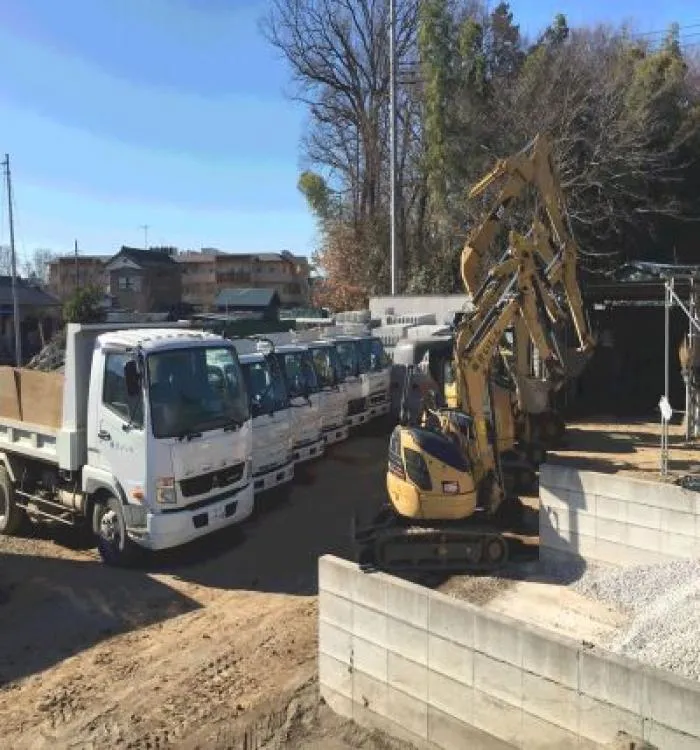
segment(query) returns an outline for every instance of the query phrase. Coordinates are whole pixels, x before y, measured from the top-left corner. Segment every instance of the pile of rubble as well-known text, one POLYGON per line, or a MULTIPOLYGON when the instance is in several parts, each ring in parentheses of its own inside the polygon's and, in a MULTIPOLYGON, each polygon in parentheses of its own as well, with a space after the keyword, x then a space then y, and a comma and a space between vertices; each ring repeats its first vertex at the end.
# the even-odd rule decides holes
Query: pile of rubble
POLYGON ((61 333, 55 337, 38 353, 25 365, 26 368, 48 372, 49 371, 55 371, 62 372, 64 367, 65 357, 65 336, 61 333))

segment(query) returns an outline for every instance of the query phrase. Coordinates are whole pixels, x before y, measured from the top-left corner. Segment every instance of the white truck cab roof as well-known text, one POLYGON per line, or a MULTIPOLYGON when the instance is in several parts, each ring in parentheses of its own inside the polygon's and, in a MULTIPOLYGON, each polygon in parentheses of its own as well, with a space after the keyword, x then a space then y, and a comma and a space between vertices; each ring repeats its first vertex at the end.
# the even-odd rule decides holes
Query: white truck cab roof
POLYGON ((184 347, 200 342, 205 345, 212 344, 230 346, 229 342, 218 335, 204 331, 173 328, 155 328, 145 329, 119 330, 102 334, 97 338, 100 348, 132 349, 140 346, 144 351, 154 351, 165 348, 184 347))

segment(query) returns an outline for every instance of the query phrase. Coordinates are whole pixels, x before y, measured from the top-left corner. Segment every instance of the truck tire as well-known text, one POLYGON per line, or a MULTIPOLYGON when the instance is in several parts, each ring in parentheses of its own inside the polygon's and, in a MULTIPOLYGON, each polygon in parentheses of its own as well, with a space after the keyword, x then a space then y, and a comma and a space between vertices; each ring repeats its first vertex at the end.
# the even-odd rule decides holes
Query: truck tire
POLYGON ((113 495, 109 495, 97 502, 94 507, 93 526, 97 541, 97 549, 104 563, 116 567, 132 567, 140 558, 141 549, 126 535, 126 526, 120 500, 113 495))
POLYGON ((11 479, 7 471, 4 466, 0 466, 0 535, 10 536, 17 533, 22 525, 26 517, 23 509, 17 506, 11 479))

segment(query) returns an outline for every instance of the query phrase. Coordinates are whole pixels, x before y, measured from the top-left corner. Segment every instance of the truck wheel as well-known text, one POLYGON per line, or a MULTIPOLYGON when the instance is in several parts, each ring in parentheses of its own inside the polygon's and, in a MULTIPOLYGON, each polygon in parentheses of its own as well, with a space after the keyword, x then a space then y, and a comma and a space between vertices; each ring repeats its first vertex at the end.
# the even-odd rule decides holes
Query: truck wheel
POLYGON ((120 501, 115 496, 110 496, 96 504, 94 509, 93 526, 97 539, 97 547, 102 559, 106 564, 117 567, 128 567, 136 563, 140 556, 140 548, 128 538, 120 501))
POLYGON ((7 471, 3 466, 0 466, 0 535, 10 536, 16 534, 20 528, 26 516, 22 508, 18 507, 15 500, 14 492, 11 480, 7 471))

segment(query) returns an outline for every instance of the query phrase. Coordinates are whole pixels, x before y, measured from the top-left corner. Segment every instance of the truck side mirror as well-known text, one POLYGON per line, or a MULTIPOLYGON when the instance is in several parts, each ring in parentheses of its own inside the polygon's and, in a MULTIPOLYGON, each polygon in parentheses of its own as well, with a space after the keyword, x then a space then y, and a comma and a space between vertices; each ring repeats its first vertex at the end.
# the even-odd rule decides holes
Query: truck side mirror
POLYGON ((136 362, 133 360, 128 360, 124 366, 124 375, 126 384, 127 394, 131 397, 139 396, 141 385, 141 381, 136 362))

